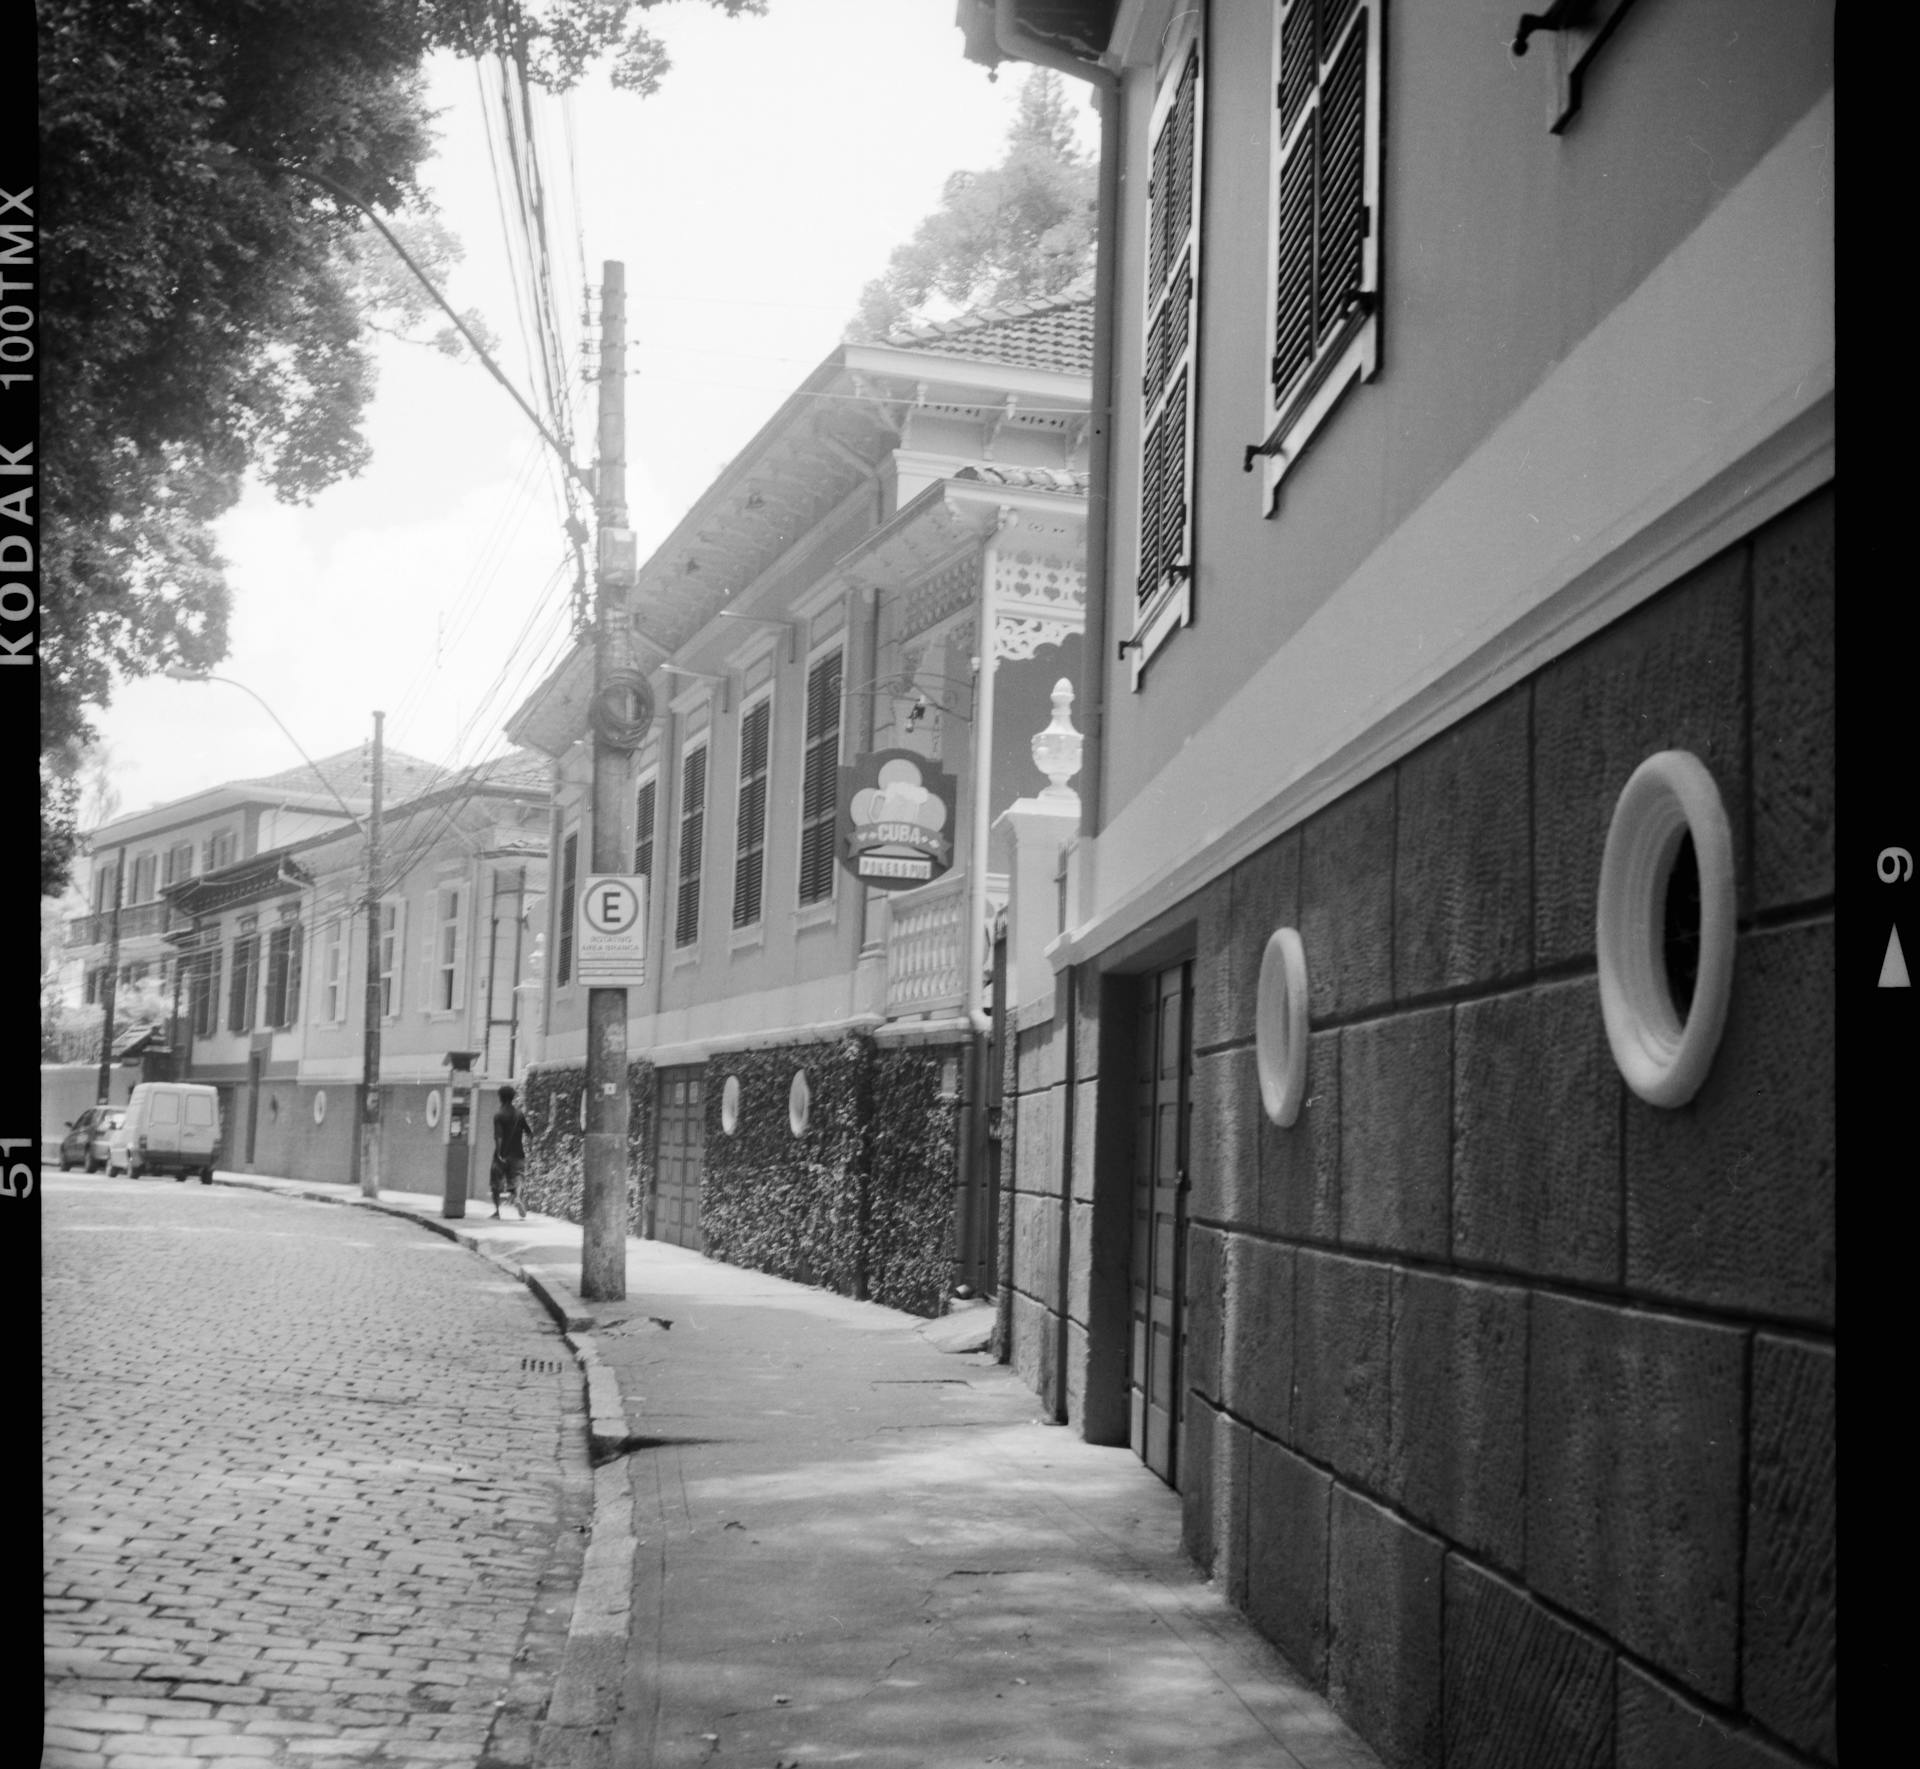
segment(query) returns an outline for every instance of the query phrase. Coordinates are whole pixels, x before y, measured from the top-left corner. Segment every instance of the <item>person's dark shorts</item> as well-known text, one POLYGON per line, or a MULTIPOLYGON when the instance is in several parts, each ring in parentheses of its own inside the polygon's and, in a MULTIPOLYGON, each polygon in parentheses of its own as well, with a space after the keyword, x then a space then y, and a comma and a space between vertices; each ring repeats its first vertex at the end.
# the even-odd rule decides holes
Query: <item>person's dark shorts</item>
POLYGON ((504 1192, 516 1195, 524 1169, 524 1161, 505 1161, 497 1157, 491 1163, 490 1178, 491 1189, 496 1196, 504 1192))

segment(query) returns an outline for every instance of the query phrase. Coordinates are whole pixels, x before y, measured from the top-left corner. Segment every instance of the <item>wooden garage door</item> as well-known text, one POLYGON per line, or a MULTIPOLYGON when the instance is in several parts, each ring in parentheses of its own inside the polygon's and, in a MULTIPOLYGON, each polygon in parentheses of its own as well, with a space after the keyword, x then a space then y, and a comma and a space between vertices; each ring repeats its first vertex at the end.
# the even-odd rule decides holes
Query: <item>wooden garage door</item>
POLYGON ((705 1248, 700 1223, 700 1200, 704 1153, 703 1070, 696 1068, 660 1071, 656 1079, 657 1133, 653 1238, 698 1250, 705 1248))

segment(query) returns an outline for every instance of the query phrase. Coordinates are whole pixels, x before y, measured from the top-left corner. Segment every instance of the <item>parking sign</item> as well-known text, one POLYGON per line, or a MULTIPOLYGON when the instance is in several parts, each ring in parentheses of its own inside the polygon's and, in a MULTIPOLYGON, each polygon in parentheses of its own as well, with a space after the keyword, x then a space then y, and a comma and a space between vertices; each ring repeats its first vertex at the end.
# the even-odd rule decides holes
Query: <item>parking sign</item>
POLYGON ((589 987, 634 987, 645 982, 646 910, 647 878, 643 875, 590 875, 582 882, 577 902, 577 935, 576 968, 578 980, 589 987))

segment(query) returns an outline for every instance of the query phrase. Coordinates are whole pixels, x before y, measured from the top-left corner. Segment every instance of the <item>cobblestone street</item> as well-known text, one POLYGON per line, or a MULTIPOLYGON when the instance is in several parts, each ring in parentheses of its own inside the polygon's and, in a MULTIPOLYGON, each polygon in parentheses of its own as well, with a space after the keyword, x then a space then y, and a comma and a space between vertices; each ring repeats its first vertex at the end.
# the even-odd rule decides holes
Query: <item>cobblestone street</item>
POLYGON ((370 1213, 219 1188, 48 1174, 43 1202, 43 1367, 48 1769, 167 1769, 167 1765, 433 1766, 523 1762, 566 1628, 586 1502, 586 1451, 577 1373, 532 1296, 503 1272, 419 1226, 370 1213))

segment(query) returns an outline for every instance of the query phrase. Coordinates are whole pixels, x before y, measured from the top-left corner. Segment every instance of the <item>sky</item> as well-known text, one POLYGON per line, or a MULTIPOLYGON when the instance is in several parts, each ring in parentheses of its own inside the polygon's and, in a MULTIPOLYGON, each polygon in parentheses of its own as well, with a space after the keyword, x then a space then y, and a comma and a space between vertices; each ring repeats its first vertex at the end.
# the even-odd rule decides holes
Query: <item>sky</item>
MULTIPOLYGON (((597 286, 605 259, 624 263, 628 294, 628 501, 642 559, 843 333, 863 286, 938 202, 947 176, 999 160, 1021 80, 1011 67, 997 83, 962 56, 953 0, 770 0, 767 16, 731 19, 700 3, 665 4, 647 15, 675 61, 659 92, 645 100, 614 91, 600 73, 565 101, 543 101, 539 145, 554 218, 550 241, 569 344, 579 337, 581 270, 597 286)), ((506 392, 471 358, 452 360, 415 344, 382 341, 378 393, 366 419, 371 465, 302 508, 253 487, 218 529, 233 592, 230 655, 214 671, 244 687, 153 678, 120 684, 99 723, 121 814, 364 743, 381 709, 387 745, 431 762, 463 765, 506 747, 502 722, 565 647, 570 570, 553 456, 506 392), (290 739, 245 689, 266 700, 290 739)), ((446 57, 429 68, 442 142, 424 181, 467 254, 446 291, 456 307, 478 309, 497 341, 496 357, 523 394, 532 391, 474 64, 446 57)), ((577 458, 592 451, 592 393, 583 387, 577 458)))

